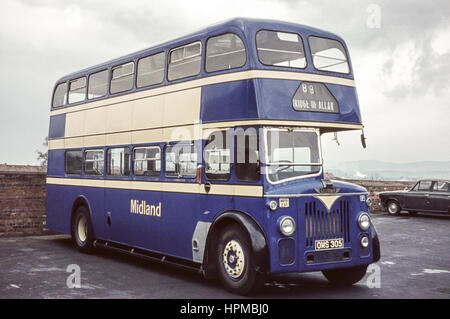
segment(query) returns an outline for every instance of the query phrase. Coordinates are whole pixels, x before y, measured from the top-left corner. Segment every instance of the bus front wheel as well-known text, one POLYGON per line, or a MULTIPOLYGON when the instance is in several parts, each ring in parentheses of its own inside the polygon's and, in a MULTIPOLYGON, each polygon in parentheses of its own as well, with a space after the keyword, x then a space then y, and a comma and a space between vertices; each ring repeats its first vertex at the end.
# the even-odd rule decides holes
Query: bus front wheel
POLYGON ((241 228, 236 225, 230 225, 224 229, 219 238, 216 257, 220 280, 223 286, 230 292, 241 295, 247 295, 255 292, 264 285, 264 275, 256 271, 255 260, 248 236, 241 228))
POLYGON ((73 220, 72 225, 72 239, 74 243, 78 250, 84 253, 90 253, 93 248, 93 231, 92 224, 90 218, 89 212, 85 206, 81 206, 76 209, 73 220))
POLYGON ((365 276, 367 269, 367 264, 362 266, 358 266, 349 268, 342 268, 338 269, 326 270, 322 271, 323 274, 332 284, 344 286, 349 286, 354 284, 358 282, 365 276))

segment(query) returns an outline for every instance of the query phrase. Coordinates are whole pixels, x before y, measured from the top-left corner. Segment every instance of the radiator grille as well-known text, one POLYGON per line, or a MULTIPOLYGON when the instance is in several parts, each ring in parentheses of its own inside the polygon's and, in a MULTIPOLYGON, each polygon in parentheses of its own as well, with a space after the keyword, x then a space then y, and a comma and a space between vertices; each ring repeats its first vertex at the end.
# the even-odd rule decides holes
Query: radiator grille
POLYGON ((306 230, 305 234, 306 240, 306 247, 314 247, 315 240, 319 240, 339 238, 343 238, 346 243, 350 241, 349 226, 349 202, 345 200, 340 200, 338 204, 333 206, 333 209, 328 212, 324 209, 319 209, 315 201, 305 203, 305 225, 306 230))

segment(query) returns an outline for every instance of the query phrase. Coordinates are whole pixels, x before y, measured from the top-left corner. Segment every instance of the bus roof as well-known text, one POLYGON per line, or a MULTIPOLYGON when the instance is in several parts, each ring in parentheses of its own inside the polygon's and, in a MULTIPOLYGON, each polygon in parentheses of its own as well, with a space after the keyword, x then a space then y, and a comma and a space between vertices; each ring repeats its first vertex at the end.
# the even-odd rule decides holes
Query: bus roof
MULTIPOLYGON (((101 70, 130 61, 137 57, 141 57, 158 51, 167 50, 190 42, 194 39, 201 40, 220 33, 227 29, 236 29, 241 31, 244 36, 247 32, 263 29, 292 32, 296 32, 300 34, 305 38, 310 35, 334 39, 339 41, 346 47, 345 43, 343 39, 337 35, 323 30, 308 26, 290 22, 285 22, 276 20, 247 18, 235 18, 216 23, 200 29, 187 35, 176 38, 172 40, 155 43, 147 48, 111 60, 71 73, 60 78, 57 83, 63 82, 97 71, 101 70)), ((353 78, 352 70, 350 73, 342 76, 353 78)), ((248 45, 254 45, 254 41, 248 41, 248 45)))

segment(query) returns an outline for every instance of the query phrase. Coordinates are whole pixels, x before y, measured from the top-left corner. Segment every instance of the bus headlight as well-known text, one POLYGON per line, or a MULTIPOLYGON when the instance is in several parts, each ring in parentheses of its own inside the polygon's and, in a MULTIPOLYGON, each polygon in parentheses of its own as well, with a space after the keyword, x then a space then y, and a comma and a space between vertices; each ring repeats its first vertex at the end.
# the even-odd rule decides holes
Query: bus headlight
POLYGON ((366 204, 369 208, 372 204, 372 200, 368 197, 366 201, 366 204))
POLYGON ((367 213, 363 213, 359 216, 358 220, 358 224, 361 230, 366 231, 370 226, 370 218, 368 214, 367 213))
POLYGON ((286 216, 282 218, 280 222, 280 232, 285 236, 291 236, 295 231, 295 227, 296 229, 295 221, 290 217, 286 216))

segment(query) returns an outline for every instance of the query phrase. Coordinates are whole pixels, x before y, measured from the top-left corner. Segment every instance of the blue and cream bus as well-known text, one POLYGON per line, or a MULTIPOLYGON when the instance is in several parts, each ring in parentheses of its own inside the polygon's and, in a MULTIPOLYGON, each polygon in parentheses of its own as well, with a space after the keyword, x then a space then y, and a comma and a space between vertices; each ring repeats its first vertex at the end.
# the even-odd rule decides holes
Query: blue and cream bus
POLYGON ((269 274, 321 271, 333 283, 352 284, 362 280, 368 265, 380 259, 379 241, 369 216, 370 201, 366 189, 356 185, 324 178, 320 141, 322 134, 363 129, 353 74, 347 48, 343 40, 334 34, 306 26, 275 21, 238 18, 214 25, 192 34, 65 76, 56 82, 53 93, 50 117, 47 188, 47 228, 70 235, 80 251, 89 252, 96 247, 107 248, 200 272, 207 278, 218 277, 227 290, 246 295, 261 286, 269 274))

